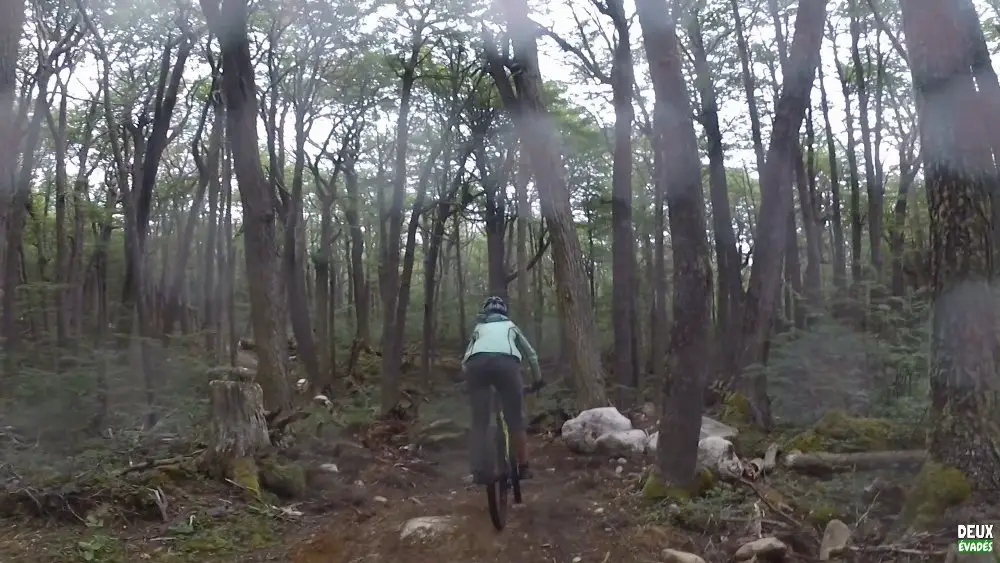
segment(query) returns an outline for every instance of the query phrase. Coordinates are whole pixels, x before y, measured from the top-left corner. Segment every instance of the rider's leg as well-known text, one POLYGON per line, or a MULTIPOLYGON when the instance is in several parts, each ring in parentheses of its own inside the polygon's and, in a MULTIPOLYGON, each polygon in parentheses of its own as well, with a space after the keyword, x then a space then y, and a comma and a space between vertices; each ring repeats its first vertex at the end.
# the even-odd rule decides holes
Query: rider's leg
POLYGON ((521 375, 520 364, 515 357, 497 358, 502 377, 497 378, 496 385, 503 404, 504 414, 510 433, 515 455, 520 467, 521 479, 530 478, 531 474, 528 468, 530 459, 524 412, 523 381, 521 375))
POLYGON ((484 358, 474 355, 465 365, 465 374, 471 409, 470 450, 471 467, 474 483, 483 485, 491 482, 494 477, 493 469, 490 465, 490 452, 487 448, 492 447, 487 435, 490 422, 492 392, 491 381, 483 367, 484 358))

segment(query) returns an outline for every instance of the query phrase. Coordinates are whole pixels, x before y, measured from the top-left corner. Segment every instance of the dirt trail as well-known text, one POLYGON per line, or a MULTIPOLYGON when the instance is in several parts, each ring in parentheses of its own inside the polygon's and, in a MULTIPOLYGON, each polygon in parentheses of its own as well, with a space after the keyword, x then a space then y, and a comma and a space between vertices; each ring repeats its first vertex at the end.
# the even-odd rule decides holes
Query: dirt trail
POLYGON ((574 458, 559 444, 534 440, 534 478, 524 483, 524 504, 509 511, 507 528, 499 533, 492 527, 486 507, 485 491, 462 481, 467 469, 464 450, 439 453, 430 458, 434 471, 422 471, 420 475, 404 465, 382 467, 407 482, 391 486, 391 476, 371 485, 370 495, 385 498, 372 503, 370 512, 341 513, 290 553, 293 563, 352 563, 356 562, 455 563, 495 562, 600 563, 623 561, 653 561, 669 537, 640 537, 653 529, 638 525, 628 500, 621 495, 633 480, 628 477, 641 469, 630 461, 616 474, 617 463, 606 458, 574 458), (422 540, 400 538, 401 528, 409 519, 426 516, 450 516, 453 528, 422 540))

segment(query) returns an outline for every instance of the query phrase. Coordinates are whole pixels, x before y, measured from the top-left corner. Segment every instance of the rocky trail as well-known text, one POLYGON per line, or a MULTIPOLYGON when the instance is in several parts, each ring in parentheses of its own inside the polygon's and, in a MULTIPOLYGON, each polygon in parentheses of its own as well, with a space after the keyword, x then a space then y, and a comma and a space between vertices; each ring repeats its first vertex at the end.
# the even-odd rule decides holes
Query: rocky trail
MULTIPOLYGON (((302 429, 301 439, 274 459, 275 467, 293 468, 298 480, 276 472, 260 477, 267 494, 258 499, 230 483, 207 480, 185 472, 182 464, 120 474, 120 465, 97 481, 78 478, 55 487, 28 486, 3 463, 5 487, 0 493, 0 562, 132 562, 447 563, 717 563, 727 561, 798 562, 838 559, 829 555, 831 549, 849 553, 851 562, 944 561, 942 549, 951 537, 928 535, 909 539, 903 546, 887 544, 885 538, 913 476, 913 469, 835 470, 818 477, 791 470, 794 453, 784 457, 782 466, 766 472, 736 454, 763 442, 709 418, 703 421, 698 465, 717 475, 682 495, 656 487, 648 476, 656 443, 651 416, 627 417, 610 408, 587 411, 564 425, 558 415, 549 424, 538 424, 532 439, 534 478, 523 483, 525 504, 510 509, 506 529, 497 533, 488 516, 485 492, 468 478, 466 414, 461 395, 450 394, 424 406, 419 420, 351 422, 344 407, 332 411, 340 422, 302 429)), ((786 442, 790 444, 859 445, 886 430, 866 431, 873 421, 832 414, 786 442)), ((874 454, 908 460, 885 450, 889 442, 868 444, 874 454)), ((960 516, 961 521, 993 521, 994 513, 960 516)))
POLYGON ((574 458, 561 447, 541 438, 533 442, 535 453, 535 478, 524 483, 524 504, 509 511, 507 528, 499 533, 492 527, 486 507, 485 491, 468 483, 464 451, 455 450, 430 454, 422 473, 401 463, 393 467, 399 476, 373 482, 369 488, 372 502, 368 509, 335 517, 324 527, 316 530, 288 555, 293 562, 387 562, 438 563, 442 561, 483 562, 503 561, 558 562, 658 561, 660 537, 641 542, 642 526, 637 527, 621 499, 630 482, 634 483, 642 467, 623 459, 574 458))

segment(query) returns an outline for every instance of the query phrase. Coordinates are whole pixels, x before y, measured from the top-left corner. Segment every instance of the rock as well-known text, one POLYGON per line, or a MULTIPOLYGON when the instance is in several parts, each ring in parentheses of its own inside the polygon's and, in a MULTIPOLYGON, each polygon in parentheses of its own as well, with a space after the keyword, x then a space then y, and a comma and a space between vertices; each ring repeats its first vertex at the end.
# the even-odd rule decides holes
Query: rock
POLYGON ((700 439, 705 439, 709 437, 717 437, 725 439, 734 437, 738 434, 738 430, 728 425, 703 415, 700 433, 700 439))
POLYGON ((739 561, 747 561, 751 560, 779 562, 783 560, 788 550, 786 544, 774 537, 766 537, 755 540, 740 547, 733 556, 734 560, 739 561))
POLYGON ((596 450, 602 453, 618 456, 630 453, 639 454, 645 453, 648 437, 645 431, 636 429, 622 431, 610 432, 599 437, 596 441, 596 450))
POLYGON ((741 477, 743 470, 743 463, 736 454, 733 445, 729 440, 714 435, 699 441, 698 450, 698 467, 709 469, 721 477, 735 479, 741 477))
MULTIPOLYGON (((701 440, 712 437, 717 437, 725 439, 734 437, 738 434, 738 430, 732 427, 708 417, 703 416, 700 436, 701 440)), ((650 453, 656 452, 657 448, 659 432, 658 431, 651 434, 647 440, 646 451, 650 453)))
POLYGON ((827 523, 823 536, 819 552, 819 557, 820 561, 830 561, 835 560, 840 553, 845 549, 851 537, 851 531, 845 523, 838 519, 834 519, 827 523))
POLYGON ((692 553, 671 549, 664 549, 661 553, 664 559, 664 563, 706 563, 706 561, 701 557, 692 553))
POLYGON ((656 415, 656 408, 653 402, 647 402, 642 405, 641 410, 642 415, 648 419, 653 419, 656 415))
POLYGON ((400 540, 413 539, 411 540, 427 539, 449 531, 453 528, 453 522, 451 518, 446 516, 427 516, 421 517, 413 518, 404 523, 401 528, 400 535, 400 540))
POLYGON ((336 464, 332 463, 325 463, 320 465, 320 469, 325 472, 332 473, 339 473, 339 468, 336 464))
POLYGON ((600 437, 606 434, 632 430, 632 422, 613 407, 601 407, 583 411, 577 416, 565 422, 562 427, 561 434, 563 440, 571 451, 579 453, 594 453, 597 449, 597 442, 600 437))
POLYGON ((388 502, 388 498, 381 496, 374 496, 372 501, 383 504, 388 502))

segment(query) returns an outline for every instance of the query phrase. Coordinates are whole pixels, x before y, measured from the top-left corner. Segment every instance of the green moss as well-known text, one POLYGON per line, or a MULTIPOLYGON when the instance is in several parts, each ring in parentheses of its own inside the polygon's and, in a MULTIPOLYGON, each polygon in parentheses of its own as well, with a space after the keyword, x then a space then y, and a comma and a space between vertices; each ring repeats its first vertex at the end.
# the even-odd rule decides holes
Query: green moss
POLYGON ((742 430, 751 426, 753 421, 751 404, 744 394, 736 393, 730 393, 723 402, 720 418, 721 422, 742 430))
POLYGON ((657 501, 666 500, 688 500, 699 497, 714 486, 717 482, 717 478, 713 472, 707 469, 703 469, 697 473, 694 480, 689 486, 683 487, 669 486, 663 482, 655 468, 650 468, 643 477, 642 484, 642 497, 647 500, 657 501))
POLYGON ((302 467, 292 464, 282 464, 269 457, 260 460, 260 483, 262 487, 276 494, 279 498, 294 499, 304 498, 306 492, 306 473, 302 467))
POLYGON ((874 418, 852 417, 841 411, 831 411, 818 420, 810 429, 795 435, 784 444, 786 451, 797 450, 804 452, 846 452, 889 450, 894 444, 893 437, 899 434, 894 425, 886 420, 874 418))
POLYGON ((965 475, 960 470, 929 460, 924 465, 914 481, 903 509, 902 522, 908 526, 920 529, 927 528, 933 525, 947 509, 965 502, 971 496, 972 487, 965 475))
POLYGON ((223 557, 230 558, 272 545, 279 539, 275 527, 275 522, 267 516, 250 512, 246 512, 219 519, 196 518, 174 526, 169 533, 176 541, 172 543, 171 553, 165 557, 155 559, 174 562, 204 562, 206 556, 223 557))
POLYGON ((233 461, 229 469, 229 478, 255 496, 260 496, 260 483, 256 461, 250 456, 246 456, 233 461))
POLYGON ((810 508, 807 515, 808 521, 818 527, 825 527, 831 520, 838 519, 846 519, 849 515, 842 509, 831 503, 821 502, 810 508))

